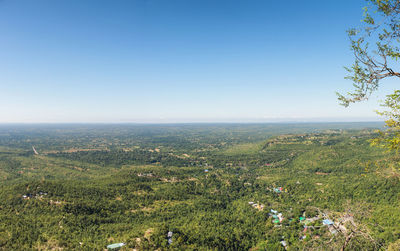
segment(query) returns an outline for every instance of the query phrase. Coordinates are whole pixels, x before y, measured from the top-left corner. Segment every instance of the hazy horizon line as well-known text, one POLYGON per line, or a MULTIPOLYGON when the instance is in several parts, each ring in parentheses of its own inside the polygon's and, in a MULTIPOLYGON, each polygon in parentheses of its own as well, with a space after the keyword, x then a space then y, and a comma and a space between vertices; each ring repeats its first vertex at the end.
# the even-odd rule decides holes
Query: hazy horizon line
POLYGON ((327 123, 384 123, 384 120, 364 120, 342 121, 333 120, 315 121, 310 120, 306 121, 301 120, 297 121, 178 121, 161 122, 163 121, 155 122, 156 121, 141 122, 82 122, 77 121, 71 122, 0 122, 0 125, 54 125, 69 124, 74 125, 83 124, 94 125, 99 124, 108 125, 106 124, 113 125, 119 125, 117 124, 123 125, 123 124, 127 125, 131 124, 140 125, 146 125, 169 124, 297 124, 318 123, 322 123, 320 124, 327 123))

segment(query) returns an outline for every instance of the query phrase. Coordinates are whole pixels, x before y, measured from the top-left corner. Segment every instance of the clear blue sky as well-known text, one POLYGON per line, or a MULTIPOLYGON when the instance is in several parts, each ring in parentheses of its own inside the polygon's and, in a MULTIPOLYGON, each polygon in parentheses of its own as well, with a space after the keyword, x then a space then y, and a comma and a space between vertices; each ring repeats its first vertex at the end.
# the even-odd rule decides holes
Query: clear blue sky
POLYGON ((365 0, 316 1, 217 0, 131 0, 127 1, 95 0, 0 0, 0 122, 199 122, 212 121, 219 122, 306 121, 377 120, 374 110, 379 108, 377 103, 391 87, 390 83, 368 102, 355 105, 347 109, 338 105, 334 91, 351 90, 351 83, 343 78, 346 73, 342 66, 351 64, 353 60, 345 31, 350 27, 359 25, 362 18, 362 7, 366 5, 365 0))

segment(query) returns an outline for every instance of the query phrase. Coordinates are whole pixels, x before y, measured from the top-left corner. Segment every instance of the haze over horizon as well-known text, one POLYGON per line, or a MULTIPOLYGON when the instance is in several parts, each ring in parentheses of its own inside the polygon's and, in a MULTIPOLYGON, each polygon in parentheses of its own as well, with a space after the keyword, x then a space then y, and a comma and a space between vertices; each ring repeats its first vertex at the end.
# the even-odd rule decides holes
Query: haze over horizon
POLYGON ((381 123, 385 122, 380 118, 356 117, 354 118, 243 118, 245 119, 237 118, 200 118, 185 118, 181 119, 177 118, 173 118, 165 119, 166 118, 152 119, 131 120, 97 121, 44 121, 0 122, 0 125, 23 124, 226 124, 295 124, 303 123, 307 124, 318 123, 381 123))
POLYGON ((261 1, 187 1, 180 0, 172 1, 54 1, 46 0, 30 1, 26 0, 16 1, 5 0, 0 2, 0 82, 0 123, 165 123, 220 122, 303 122, 376 121, 383 120, 373 111, 379 109, 379 102, 395 87, 395 81, 390 80, 368 101, 345 108, 339 105, 335 91, 345 92, 351 89, 351 82, 344 79, 346 72, 343 67, 352 64, 353 57, 347 37, 346 30, 361 23, 364 0, 323 2, 314 0, 304 2, 288 1, 284 3, 261 1))

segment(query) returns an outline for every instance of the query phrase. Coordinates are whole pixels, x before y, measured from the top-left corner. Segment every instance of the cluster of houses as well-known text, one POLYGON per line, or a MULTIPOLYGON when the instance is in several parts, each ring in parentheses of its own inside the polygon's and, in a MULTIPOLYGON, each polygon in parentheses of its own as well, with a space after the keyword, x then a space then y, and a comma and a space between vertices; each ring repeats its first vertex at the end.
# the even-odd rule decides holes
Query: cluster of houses
POLYGON ((270 217, 271 215, 273 219, 272 220, 273 223, 277 224, 282 222, 284 218, 282 214, 283 213, 277 213, 279 212, 273 209, 271 209, 269 215, 270 217))
MULTIPOLYGON (((28 193, 21 196, 23 200, 35 199, 39 199, 40 200, 44 198, 44 197, 48 195, 48 193, 46 192, 39 192, 35 194, 28 193)), ((60 205, 64 202, 60 201, 54 201, 50 199, 49 202, 48 200, 49 205, 60 205)))
POLYGON ((34 195, 29 193, 27 194, 22 195, 23 200, 24 199, 37 198, 44 198, 42 197, 47 195, 47 192, 40 192, 34 195))
POLYGON ((152 173, 138 173, 137 176, 140 177, 154 177, 154 174, 152 173))
MULTIPOLYGON (((308 224, 321 219, 320 215, 310 218, 306 218, 303 216, 299 217, 300 222, 304 224, 304 230, 302 231, 306 232, 309 228, 317 228, 313 226, 309 226, 308 224)), ((321 227, 327 226, 331 234, 336 234, 337 232, 336 228, 333 221, 332 220, 328 218, 326 214, 322 214, 322 216, 324 219, 322 221, 323 226, 321 227)), ((299 239, 305 239, 305 236, 302 236, 304 237, 299 239)))
POLYGON ((283 189, 282 187, 277 187, 279 188, 273 188, 273 191, 276 193, 280 193, 284 190, 283 189))
POLYGON ((269 191, 274 192, 278 194, 282 193, 283 192, 288 192, 288 190, 283 188, 283 187, 270 187, 266 189, 269 191))
MULTIPOLYGON (((320 219, 321 218, 319 215, 311 218, 307 218, 304 216, 300 216, 299 219, 300 223, 304 223, 304 228, 303 232, 305 232, 310 228, 316 228, 312 226, 308 226, 307 224, 311 223, 320 219)), ((284 218, 282 214, 277 211, 278 210, 271 209, 269 214, 268 215, 272 217, 273 219, 273 223, 277 224, 282 222, 284 218)), ((328 218, 324 213, 323 215, 324 219, 322 221, 323 226, 327 226, 329 230, 332 234, 336 234, 336 229, 334 226, 334 222, 328 218)), ((110 250, 120 249, 121 247, 127 245, 124 243, 116 243, 107 246, 107 249, 110 250)), ((263 204, 252 202, 251 201, 247 203, 255 208, 260 209, 258 210, 263 210, 264 206, 263 204)), ((167 240, 169 245, 171 245, 173 241, 172 238, 173 234, 172 230, 167 233, 167 240)), ((288 242, 284 240, 284 236, 282 236, 280 243, 283 247, 286 251, 288 247, 288 242)), ((302 240, 306 239, 306 235, 304 234, 298 239, 302 240)))
MULTIPOLYGON (((322 214, 322 216, 318 215, 314 217, 306 218, 304 215, 299 217, 299 222, 304 225, 303 233, 301 237, 298 239, 303 240, 307 238, 305 234, 309 228, 315 229, 313 228, 327 227, 331 234, 336 234, 338 227, 340 230, 341 226, 340 224, 335 224, 326 214, 322 214), (310 226, 309 224, 318 220, 321 220, 322 217, 322 226, 310 226)), ((272 216, 272 221, 275 225, 275 227, 281 227, 280 222, 281 224, 284 219, 283 214, 277 211, 278 210, 271 209, 268 214, 271 218, 272 216)), ((288 243, 282 238, 281 244, 286 250, 288 247, 288 243)), ((250 202, 248 203, 252 205, 257 205, 256 203, 250 202)), ((290 221, 292 220, 294 219, 290 219, 290 221)), ((316 236, 317 238, 320 236, 316 236)))

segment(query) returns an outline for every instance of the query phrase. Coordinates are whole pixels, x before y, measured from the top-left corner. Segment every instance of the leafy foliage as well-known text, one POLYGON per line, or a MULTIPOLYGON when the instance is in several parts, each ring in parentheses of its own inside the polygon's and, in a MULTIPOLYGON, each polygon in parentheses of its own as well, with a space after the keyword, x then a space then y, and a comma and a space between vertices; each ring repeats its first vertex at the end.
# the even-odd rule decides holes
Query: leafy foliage
MULTIPOLYGON (((358 102, 367 99, 372 93, 378 89, 380 80, 391 77, 400 77, 400 74, 397 62, 400 56, 400 0, 369 0, 369 5, 364 8, 364 12, 363 27, 356 29, 350 29, 348 32, 351 42, 351 48, 354 53, 355 62, 351 67, 346 68, 350 75, 345 77, 353 82, 354 92, 348 92, 346 96, 339 93, 337 93, 339 99, 343 105, 347 107, 351 103, 358 102)), ((377 113, 388 118, 386 122, 387 132, 379 131, 379 137, 371 141, 372 145, 377 145, 388 149, 397 151, 400 147, 400 135, 398 132, 400 121, 399 105, 398 104, 400 90, 395 90, 393 94, 388 95, 383 105, 391 110, 377 113)))
MULTIPOLYGON (((285 250, 281 242, 285 240, 289 250, 319 249, 338 250, 346 244, 346 250, 374 250, 397 247, 400 234, 399 210, 400 182, 398 173, 391 168, 397 161, 396 156, 377 148, 370 148, 368 142, 375 134, 372 128, 365 130, 342 129, 326 130, 327 125, 306 125, 284 129, 296 133, 282 134, 280 126, 247 125, 216 127, 204 125, 189 127, 170 138, 171 128, 154 127, 146 132, 150 137, 141 135, 138 128, 122 128, 126 140, 119 136, 121 132, 114 127, 97 129, 91 126, 86 129, 69 127, 61 129, 56 134, 49 130, 26 128, 16 133, 14 129, 4 129, 0 139, 0 179, 0 250, 38 250, 63 249, 102 250, 110 243, 121 242, 128 244, 121 249, 157 250, 207 250, 211 249, 246 250, 285 250), (338 227, 337 233, 331 233, 332 228, 322 224, 324 217, 333 220, 338 227), (275 224, 271 209, 283 214, 282 221, 275 224), (31 148, 32 141, 38 146, 39 155, 34 155, 31 148), (98 142, 113 147, 98 151, 98 142), (172 244, 168 243, 167 232, 172 232, 172 244), (189 148, 184 142, 188 139, 192 140, 189 148), (156 158, 157 162, 149 162, 149 158, 156 158), (86 133, 92 136, 81 139, 86 133), (306 222, 299 219, 305 216, 306 222)), ((373 127, 378 124, 364 124, 357 126, 373 127)), ((340 123, 329 127, 344 128, 340 123)))
POLYGON ((400 49, 399 45, 400 39, 400 0, 369 0, 370 5, 364 8, 364 26, 356 29, 350 29, 348 32, 351 42, 351 48, 354 53, 355 62, 351 67, 346 68, 350 74, 347 78, 353 81, 354 91, 347 93, 347 97, 338 93, 339 99, 345 107, 352 103, 367 99, 371 93, 378 89, 380 80, 390 77, 400 77, 400 73, 397 68, 397 61, 400 56, 400 49))
POLYGON ((400 148, 400 90, 396 90, 393 94, 387 96, 385 102, 382 106, 389 108, 389 111, 377 112, 381 115, 388 117, 389 119, 385 121, 387 129, 386 131, 378 131, 379 135, 380 136, 372 140, 370 144, 379 146, 390 150, 394 150, 398 152, 400 148))

